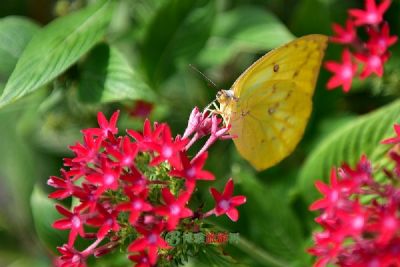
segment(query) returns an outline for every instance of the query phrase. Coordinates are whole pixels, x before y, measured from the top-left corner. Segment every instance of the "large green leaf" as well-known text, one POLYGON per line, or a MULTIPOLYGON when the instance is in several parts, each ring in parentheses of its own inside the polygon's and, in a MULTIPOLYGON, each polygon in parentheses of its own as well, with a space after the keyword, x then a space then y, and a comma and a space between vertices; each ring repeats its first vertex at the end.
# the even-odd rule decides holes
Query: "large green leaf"
POLYGON ((35 187, 31 196, 31 207, 36 231, 40 239, 47 247, 56 252, 56 247, 62 245, 67 239, 68 231, 62 231, 52 228, 53 222, 62 217, 55 209, 55 202, 47 197, 47 195, 41 190, 39 186, 35 186, 35 187))
POLYGON ((19 58, 25 47, 34 35, 39 29, 38 25, 37 25, 28 19, 14 16, 11 16, 0 19, 0 59, 1 57, 0 66, 0 81, 6 81, 14 68, 19 58))
POLYGON ((26 235, 29 227, 30 220, 29 197, 32 191, 33 185, 38 178, 39 170, 35 167, 40 156, 35 154, 28 141, 20 132, 26 126, 21 124, 21 117, 28 113, 34 115, 39 103, 42 99, 42 95, 34 94, 15 105, 8 107, 0 111, 0 118, 3 128, 0 132, 0 150, 2 154, 0 158, 0 184, 1 186, 0 193, 3 197, 0 200, 1 209, 0 214, 6 215, 5 219, 7 228, 10 232, 14 231, 14 235, 17 239, 20 235, 26 235))
POLYGON ((385 154, 390 147, 379 143, 383 139, 394 134, 392 126, 400 121, 400 101, 396 101, 391 104, 369 114, 363 116, 348 123, 335 131, 321 142, 308 158, 301 170, 299 176, 299 188, 300 192, 308 204, 317 198, 319 194, 314 187, 314 180, 321 179, 327 180, 330 170, 334 166, 338 166, 345 162, 354 165, 360 158, 362 154, 367 155, 373 162, 380 161, 385 158, 385 154))
POLYGON ((174 72, 177 65, 189 62, 197 55, 206 42, 211 32, 215 14, 215 1, 205 0, 196 0, 188 1, 172 0, 165 2, 148 26, 140 51, 141 61, 145 72, 149 81, 152 85, 157 85, 174 72))
POLYGON ((252 242, 253 244, 246 242, 239 243, 239 248, 250 254, 252 250, 259 255, 255 258, 264 261, 265 266, 288 266, 288 263, 295 261, 299 254, 302 253, 301 248, 303 241, 301 227, 299 222, 290 208, 287 188, 281 183, 270 184, 266 187, 252 175, 243 173, 241 176, 241 186, 242 192, 247 198, 247 202, 240 210, 242 216, 248 220, 246 232, 244 237, 252 242))
POLYGON ((261 9, 255 6, 242 6, 224 13, 217 17, 216 24, 211 36, 205 48, 199 56, 200 63, 207 65, 213 66, 226 63, 230 59, 239 52, 253 52, 266 51, 274 48, 293 39, 294 37, 279 19, 267 10, 261 9))
POLYGON ((82 100, 86 102, 103 102, 101 103, 107 102, 125 100, 141 100, 154 101, 156 97, 149 87, 133 69, 126 60, 121 52, 115 47, 111 47, 106 44, 101 44, 96 47, 91 52, 87 60, 83 66, 82 77, 80 83, 79 93, 82 100))
MULTIPOLYGON (((340 12, 344 13, 346 12, 341 11, 346 9, 337 8, 338 3, 330 7, 327 1, 315 0, 301 0, 296 3, 293 14, 290 19, 290 28, 295 34, 302 35, 308 34, 319 33, 325 34, 330 31, 331 21, 331 15, 335 10, 340 10, 340 12)), ((339 1, 342 2, 350 2, 348 1, 339 1)))
POLYGON ((42 29, 39 33, 34 36, 25 49, 7 83, 3 93, 0 99, 0 107, 17 99, 41 87, 59 75, 72 65, 101 39, 104 35, 112 15, 112 1, 100 1, 99 3, 67 16, 57 19, 42 29))

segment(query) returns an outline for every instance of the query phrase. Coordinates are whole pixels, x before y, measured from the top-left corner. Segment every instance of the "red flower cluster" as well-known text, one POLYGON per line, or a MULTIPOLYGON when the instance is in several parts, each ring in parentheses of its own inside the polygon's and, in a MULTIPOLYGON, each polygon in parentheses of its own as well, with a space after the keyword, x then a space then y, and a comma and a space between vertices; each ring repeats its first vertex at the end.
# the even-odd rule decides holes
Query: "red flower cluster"
MULTIPOLYGON (((64 160, 65 170, 61 170, 61 177, 51 176, 47 183, 57 190, 48 196, 59 200, 72 197, 80 201, 70 210, 60 205, 56 205, 56 210, 65 217, 54 222, 53 227, 62 230, 69 230, 68 243, 57 249, 62 254, 57 260, 56 265, 62 267, 86 267, 86 259, 91 255, 98 257, 123 244, 125 240, 133 240, 127 247, 128 252, 133 253, 128 257, 140 267, 154 266, 161 251, 167 251, 170 247, 162 236, 165 231, 175 230, 184 219, 190 220, 194 212, 187 206, 196 187, 197 180, 213 180, 215 175, 203 169, 207 156, 207 148, 219 138, 229 138, 226 127, 220 127, 220 121, 214 116, 206 116, 195 108, 190 119, 188 128, 184 137, 177 136, 173 138, 168 124, 154 124, 153 130, 149 121, 145 120, 143 133, 127 130, 128 135, 118 136, 116 125, 119 112, 115 112, 108 122, 102 113, 98 113, 98 122, 100 127, 83 130, 83 142, 70 147, 76 156, 64 160), (193 140, 206 135, 210 135, 209 139, 196 157, 190 161, 186 152, 193 140), (82 252, 74 248, 78 235, 84 238, 95 239, 93 243, 82 252), (193 134, 193 139, 188 138, 193 134)), ((217 207, 203 214, 202 218, 212 214, 219 215, 226 213, 232 220, 238 220, 238 213, 234 207, 245 203, 246 199, 242 196, 232 197, 233 189, 233 181, 229 179, 224 195, 220 195, 213 189, 213 196, 217 198, 217 207)))
POLYGON ((343 50, 342 57, 342 62, 326 61, 325 66, 333 75, 327 83, 327 89, 333 89, 342 85, 344 92, 348 92, 351 87, 353 78, 358 75, 362 80, 374 73, 380 77, 383 75, 383 68, 384 64, 389 58, 390 54, 388 48, 397 42, 397 36, 390 36, 389 24, 382 17, 391 4, 391 0, 383 0, 380 4, 376 4, 375 0, 366 0, 366 10, 354 9, 349 10, 350 17, 348 18, 345 26, 343 27, 335 23, 333 26, 334 36, 330 38, 331 42, 342 44, 348 46, 343 50), (365 28, 369 39, 365 43, 357 36, 357 27, 361 26, 365 28), (362 66, 362 72, 358 73, 358 65, 354 59, 362 66))
MULTIPOLYGON (((395 146, 388 154, 395 164, 392 171, 384 168, 384 174, 388 177, 387 181, 376 182, 370 162, 364 155, 354 169, 345 164, 337 170, 333 167, 330 178, 330 185, 317 181, 315 185, 324 196, 322 199, 316 201, 310 206, 310 210, 322 210, 321 214, 315 221, 322 226, 323 231, 315 234, 314 239, 315 245, 308 251, 317 257, 317 262, 313 265, 319 267, 326 266, 330 263, 345 267, 349 266, 356 267, 369 266, 392 267, 400 266, 400 189, 398 185, 400 181, 400 157, 395 146)), ((400 138, 399 136, 382 141, 382 143, 400 143, 400 138)), ((398 136, 400 127, 396 124, 395 128, 398 136)))

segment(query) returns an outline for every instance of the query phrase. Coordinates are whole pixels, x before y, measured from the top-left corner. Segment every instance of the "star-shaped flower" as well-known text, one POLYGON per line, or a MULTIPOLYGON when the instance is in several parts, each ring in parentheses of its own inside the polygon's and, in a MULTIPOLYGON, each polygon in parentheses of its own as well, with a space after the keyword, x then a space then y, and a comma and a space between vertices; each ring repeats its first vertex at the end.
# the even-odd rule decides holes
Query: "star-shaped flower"
POLYGON ((128 247, 128 251, 133 252, 137 251, 141 252, 147 249, 148 251, 148 257, 151 265, 154 265, 156 263, 158 254, 158 249, 169 249, 170 247, 168 244, 160 235, 164 227, 162 223, 159 223, 149 230, 138 226, 136 229, 142 236, 133 241, 128 247))
POLYGON ((197 158, 190 161, 185 153, 181 152, 182 169, 180 170, 173 169, 170 173, 170 175, 181 177, 186 179, 186 186, 191 189, 195 184, 197 180, 213 180, 215 179, 214 175, 210 172, 206 171, 202 169, 204 165, 208 155, 207 151, 201 155, 197 158))
POLYGON ((375 28, 373 27, 369 27, 367 31, 368 35, 369 35, 369 39, 367 43, 367 46, 373 53, 380 54, 380 55, 385 53, 389 47, 396 43, 398 39, 398 37, 394 35, 390 37, 390 32, 389 25, 386 21, 380 30, 373 29, 375 28))
POLYGON ((395 144, 400 143, 400 124, 395 124, 393 127, 397 136, 386 139, 380 142, 383 144, 395 144))
POLYGON ((349 14, 353 17, 355 21, 354 22, 356 26, 365 25, 365 24, 370 25, 377 25, 381 23, 383 19, 383 15, 389 7, 391 3, 391 0, 383 0, 378 6, 375 1, 376 0, 366 0, 366 10, 356 9, 351 9, 349 10, 349 14))
POLYGON ((241 195, 239 196, 232 196, 234 189, 234 183, 231 177, 226 184, 223 193, 218 192, 215 188, 211 188, 210 191, 216 203, 214 210, 215 215, 218 216, 225 214, 233 221, 237 221, 239 217, 239 214, 236 207, 245 203, 246 201, 246 197, 241 195))
POLYGON ((331 41, 336 43, 345 44, 352 44, 357 38, 357 34, 356 29, 352 20, 348 19, 346 23, 345 27, 343 27, 338 24, 334 23, 332 26, 335 35, 331 37, 331 41))
POLYGON ((181 218, 186 218, 193 215, 192 210, 186 207, 186 205, 191 195, 191 192, 184 192, 175 199, 174 195, 170 191, 168 188, 163 188, 162 193, 163 198, 165 202, 165 206, 158 207, 155 211, 159 214, 167 217, 167 226, 168 230, 174 230, 176 226, 181 218))
POLYGON ((85 219, 79 211, 75 209, 73 213, 62 206, 57 204, 56 207, 57 211, 61 214, 65 216, 67 218, 60 219, 54 222, 53 225, 54 228, 62 230, 70 229, 69 235, 68 246, 72 246, 75 241, 78 234, 79 234, 82 238, 85 234, 83 226, 85 222, 85 219))
POLYGON ((364 54, 356 54, 355 57, 364 64, 364 67, 360 75, 360 78, 363 79, 369 76, 373 73, 375 73, 378 77, 382 77, 384 70, 384 63, 388 60, 389 56, 388 52, 382 55, 371 53, 366 55, 364 54))
POLYGON ((334 73, 333 77, 331 77, 327 84, 327 89, 333 89, 340 86, 343 86, 343 91, 348 92, 351 87, 353 77, 356 75, 357 69, 357 64, 353 63, 351 54, 349 50, 345 48, 342 55, 342 63, 331 61, 327 61, 324 66, 330 71, 334 73))

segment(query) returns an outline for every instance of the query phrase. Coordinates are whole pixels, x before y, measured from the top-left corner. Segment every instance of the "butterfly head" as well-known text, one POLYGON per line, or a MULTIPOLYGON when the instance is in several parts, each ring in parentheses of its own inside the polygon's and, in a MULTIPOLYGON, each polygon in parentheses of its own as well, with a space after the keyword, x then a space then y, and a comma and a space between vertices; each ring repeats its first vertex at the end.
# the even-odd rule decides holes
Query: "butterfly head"
POLYGON ((229 103, 229 102, 233 100, 236 101, 238 100, 238 98, 234 96, 234 94, 233 90, 219 90, 217 93, 216 98, 219 103, 225 105, 229 103))

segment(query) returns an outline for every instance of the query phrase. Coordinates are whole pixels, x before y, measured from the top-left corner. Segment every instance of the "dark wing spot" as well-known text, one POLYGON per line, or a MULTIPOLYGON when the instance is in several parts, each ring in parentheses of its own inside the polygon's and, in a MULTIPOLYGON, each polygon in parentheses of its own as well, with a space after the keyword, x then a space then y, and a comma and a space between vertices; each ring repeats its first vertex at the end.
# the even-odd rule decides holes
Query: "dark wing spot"
POLYGON ((296 70, 293 75, 293 78, 296 78, 299 74, 299 70, 296 70))
POLYGON ((279 70, 279 65, 278 64, 274 64, 273 70, 274 72, 278 72, 279 70))
POLYGON ((275 108, 270 108, 269 107, 268 112, 271 116, 274 112, 275 114, 276 109, 275 111, 275 108))

